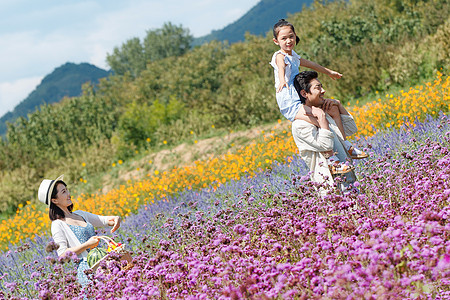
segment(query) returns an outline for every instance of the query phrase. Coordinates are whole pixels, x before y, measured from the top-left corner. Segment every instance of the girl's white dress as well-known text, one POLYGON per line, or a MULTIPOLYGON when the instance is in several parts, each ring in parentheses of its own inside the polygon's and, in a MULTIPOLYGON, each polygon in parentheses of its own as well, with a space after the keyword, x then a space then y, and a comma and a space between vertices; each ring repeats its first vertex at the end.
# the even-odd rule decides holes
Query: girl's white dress
POLYGON ((274 70, 275 84, 275 88, 279 87, 278 68, 276 62, 276 56, 280 53, 285 56, 284 60, 286 65, 285 72, 285 79, 289 87, 289 88, 284 87, 280 92, 276 93, 276 97, 277 101, 280 111, 284 117, 291 121, 294 121, 296 115, 302 105, 300 98, 294 86, 294 80, 295 76, 299 73, 300 61, 300 56, 292 50, 292 55, 288 55, 280 50, 275 52, 270 63, 274 70))

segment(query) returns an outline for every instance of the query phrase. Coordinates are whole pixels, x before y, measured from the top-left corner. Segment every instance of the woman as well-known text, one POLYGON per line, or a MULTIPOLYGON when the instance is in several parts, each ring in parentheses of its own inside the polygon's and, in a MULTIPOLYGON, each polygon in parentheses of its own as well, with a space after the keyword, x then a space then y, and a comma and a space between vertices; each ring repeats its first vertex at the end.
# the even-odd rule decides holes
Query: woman
POLYGON ((42 202, 49 206, 49 217, 52 222, 51 229, 53 239, 55 243, 59 245, 57 252, 60 257, 65 255, 68 251, 76 253, 80 259, 77 270, 77 274, 78 280, 82 286, 85 286, 89 281, 84 271, 90 268, 87 263, 87 255, 89 250, 98 246, 100 239, 95 235, 94 227, 98 227, 113 226, 111 233, 117 230, 120 226, 120 216, 101 216, 83 211, 73 211, 73 204, 71 200, 71 196, 66 184, 63 180, 63 174, 55 180, 44 179, 40 185, 38 193, 38 199, 42 202))

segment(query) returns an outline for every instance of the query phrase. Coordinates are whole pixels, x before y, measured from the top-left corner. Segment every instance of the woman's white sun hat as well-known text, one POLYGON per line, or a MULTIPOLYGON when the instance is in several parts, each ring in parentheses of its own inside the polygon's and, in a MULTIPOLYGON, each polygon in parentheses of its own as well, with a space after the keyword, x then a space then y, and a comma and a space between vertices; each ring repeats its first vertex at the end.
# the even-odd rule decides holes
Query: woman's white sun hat
POLYGON ((48 206, 50 206, 51 200, 51 195, 54 187, 57 181, 63 181, 63 176, 65 175, 60 175, 57 179, 53 180, 48 179, 44 179, 41 183, 38 192, 38 197, 39 201, 47 205, 48 206))

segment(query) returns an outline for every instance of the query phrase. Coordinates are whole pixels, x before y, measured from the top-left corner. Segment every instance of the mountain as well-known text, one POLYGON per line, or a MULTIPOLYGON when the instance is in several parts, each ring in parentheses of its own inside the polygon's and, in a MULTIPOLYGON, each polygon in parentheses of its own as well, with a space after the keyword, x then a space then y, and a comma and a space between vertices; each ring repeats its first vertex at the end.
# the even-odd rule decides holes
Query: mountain
POLYGON ((42 81, 28 97, 16 106, 12 112, 8 112, 0 118, 0 135, 4 135, 7 130, 6 122, 12 123, 19 117, 26 117, 28 113, 35 111, 41 105, 45 103, 49 104, 58 102, 65 97, 72 97, 81 95, 82 91, 82 85, 87 82, 98 83, 99 79, 106 77, 111 73, 88 63, 73 64, 75 63, 67 63, 55 69, 52 73, 44 77, 42 81))
POLYGON ((304 5, 309 6, 314 0, 262 0, 235 22, 220 30, 214 30, 208 35, 194 39, 193 46, 197 46, 213 40, 224 41, 231 43, 242 41, 245 39, 245 33, 248 32, 254 35, 264 35, 268 32, 271 31, 273 26, 279 19, 288 17, 288 14, 292 14, 301 11, 304 5))

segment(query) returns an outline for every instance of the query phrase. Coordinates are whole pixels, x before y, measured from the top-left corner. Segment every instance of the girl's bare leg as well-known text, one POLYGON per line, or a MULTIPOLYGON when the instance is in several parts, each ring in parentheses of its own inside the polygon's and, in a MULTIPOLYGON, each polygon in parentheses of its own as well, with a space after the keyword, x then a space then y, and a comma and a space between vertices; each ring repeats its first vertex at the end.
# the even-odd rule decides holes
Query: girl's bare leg
POLYGON ((353 159, 360 159, 368 157, 368 156, 365 152, 358 149, 351 144, 347 139, 343 125, 343 122, 342 122, 340 110, 338 106, 333 105, 326 111, 333 119, 338 127, 338 128, 342 134, 344 140, 344 144, 345 148, 353 159))
POLYGON ((308 122, 320 128, 317 118, 312 115, 312 112, 310 107, 303 105, 302 105, 297 113, 297 114, 295 117, 296 120, 303 120, 308 122))
POLYGON ((332 117, 340 131, 342 135, 344 140, 346 140, 345 129, 344 131, 343 123, 341 117, 340 110, 339 112, 339 108, 340 107, 332 105, 326 112, 332 117))
MULTIPOLYGON (((299 110, 295 118, 297 120, 303 120, 308 122, 320 128, 317 118, 312 115, 312 112, 310 107, 303 105, 302 105, 299 110)), ((321 152, 327 159, 333 156, 334 154, 335 153, 332 150, 328 151, 321 152)))

